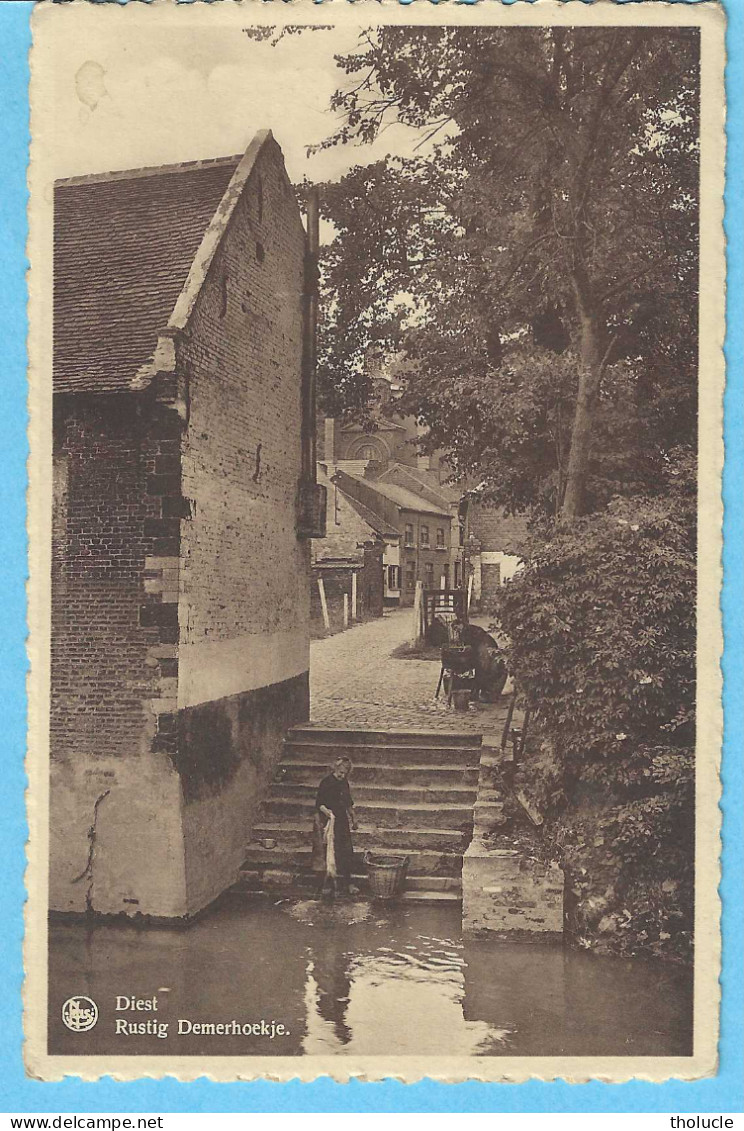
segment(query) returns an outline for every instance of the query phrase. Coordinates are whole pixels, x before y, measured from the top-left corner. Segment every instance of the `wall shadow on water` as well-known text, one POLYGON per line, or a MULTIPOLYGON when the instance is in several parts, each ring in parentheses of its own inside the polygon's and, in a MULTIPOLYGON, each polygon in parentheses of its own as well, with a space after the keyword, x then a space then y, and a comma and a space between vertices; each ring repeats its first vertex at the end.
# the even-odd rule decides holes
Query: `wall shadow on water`
POLYGON ((549 945, 463 939, 458 907, 402 905, 387 908, 361 901, 331 904, 308 901, 233 898, 187 930, 54 922, 50 929, 49 1050, 51 1054, 180 1055, 366 1055, 683 1056, 691 1054, 692 1012, 692 973, 687 969, 602 957, 549 945), (94 998, 100 1010, 98 1025, 88 1033, 71 1033, 61 1023, 62 1002, 78 993, 94 998), (178 1032, 178 1021, 196 1024, 283 1024, 284 1034, 178 1032), (117 1010, 117 996, 146 1000, 157 997, 157 1010, 117 1010), (140 1029, 117 1033, 117 1023, 128 1022, 140 1029))

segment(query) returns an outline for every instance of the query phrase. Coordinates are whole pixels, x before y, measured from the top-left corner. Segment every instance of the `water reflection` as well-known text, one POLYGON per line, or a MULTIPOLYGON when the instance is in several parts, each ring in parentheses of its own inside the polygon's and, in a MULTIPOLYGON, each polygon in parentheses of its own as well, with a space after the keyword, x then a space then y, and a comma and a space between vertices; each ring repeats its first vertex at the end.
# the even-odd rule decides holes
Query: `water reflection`
POLYGON ((678 968, 602 958, 552 945, 515 944, 462 938, 458 908, 400 905, 385 909, 365 902, 263 901, 229 903, 186 931, 116 926, 52 925, 50 933, 50 1051, 198 1055, 402 1054, 419 1055, 690 1055, 691 973, 678 968), (170 1022, 167 1040, 148 1033, 116 1034, 117 1019, 144 1020, 147 1016, 116 1011, 116 995, 145 998, 159 995, 157 1020, 170 1022), (101 1020, 90 1034, 69 1033, 60 1022, 61 1003, 72 994, 86 994, 98 1002, 101 1020), (210 1023, 252 1023, 274 1019, 287 1031, 274 1036, 231 1031, 219 1036, 177 1030, 179 1019, 210 1023))
POLYGON ((318 955, 308 964, 307 1031, 302 1048, 307 1055, 330 1051, 377 1055, 389 1053, 419 1055, 482 1055, 494 1051, 508 1034, 483 1021, 465 1020, 462 1008, 465 962, 460 944, 452 940, 417 936, 415 943, 404 944, 400 949, 383 945, 366 954, 345 952, 343 973, 337 957, 331 966, 318 955), (322 1023, 333 1019, 335 1041, 331 1044, 327 1027, 322 1023))

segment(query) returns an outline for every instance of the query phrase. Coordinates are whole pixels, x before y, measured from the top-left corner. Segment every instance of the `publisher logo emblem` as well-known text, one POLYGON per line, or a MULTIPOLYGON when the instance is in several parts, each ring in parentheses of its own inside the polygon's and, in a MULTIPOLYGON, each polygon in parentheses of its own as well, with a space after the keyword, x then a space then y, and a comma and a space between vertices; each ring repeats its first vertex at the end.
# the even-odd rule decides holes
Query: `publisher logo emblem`
POLYGON ((94 1027, 98 1019, 98 1008, 95 1002, 87 996, 78 995, 68 999, 62 1006, 62 1019, 67 1028, 74 1032, 86 1032, 94 1027))

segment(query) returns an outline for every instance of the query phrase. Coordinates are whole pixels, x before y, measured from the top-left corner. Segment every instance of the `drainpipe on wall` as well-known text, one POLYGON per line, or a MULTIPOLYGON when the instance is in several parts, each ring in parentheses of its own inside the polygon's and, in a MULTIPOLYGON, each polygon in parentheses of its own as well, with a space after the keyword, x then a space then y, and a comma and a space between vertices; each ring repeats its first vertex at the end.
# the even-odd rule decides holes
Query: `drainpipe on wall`
POLYGON ((318 282, 319 220, 319 200, 317 188, 311 188, 307 205, 307 235, 303 305, 302 350, 302 422, 301 473, 298 495, 297 533, 300 538, 322 538, 326 532, 326 489, 317 483, 316 464, 316 374, 317 350, 318 282))
POLYGON ((305 325, 307 361, 308 441, 311 482, 316 482, 316 384, 317 350, 318 288, 319 221, 319 193, 317 187, 313 187, 309 193, 307 222, 308 232, 307 261, 306 269, 307 277, 307 316, 305 325))

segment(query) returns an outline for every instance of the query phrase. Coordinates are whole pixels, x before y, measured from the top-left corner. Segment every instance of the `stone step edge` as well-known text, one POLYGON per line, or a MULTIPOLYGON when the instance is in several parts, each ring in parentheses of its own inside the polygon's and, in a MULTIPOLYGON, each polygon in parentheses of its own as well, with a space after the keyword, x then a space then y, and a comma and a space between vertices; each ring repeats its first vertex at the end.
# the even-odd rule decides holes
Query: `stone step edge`
MULTIPOLYGON (((482 748, 479 744, 452 746, 445 744, 436 745, 418 744, 352 744, 293 740, 285 737, 283 743, 285 750, 309 750, 320 749, 332 751, 339 751, 339 757, 344 755, 349 751, 375 751, 403 753, 408 752, 435 752, 450 751, 454 753, 470 753, 478 756, 479 761, 482 748)), ((332 753, 327 756, 334 759, 336 754, 332 753)))
MULTIPOLYGON (((309 869, 301 870, 295 869, 277 868, 269 865, 265 867, 240 868, 238 883, 244 880, 270 881, 275 877, 286 877, 300 881, 320 880, 320 874, 309 869)), ((461 876, 408 875, 405 882, 411 885, 410 890, 462 890, 461 876)), ((354 872, 351 877, 353 884, 368 882, 368 875, 364 873, 354 872)))
MULTIPOLYGON (((371 769, 378 770, 429 772, 436 773, 441 772, 465 772, 478 771, 479 764, 465 765, 461 763, 386 763, 353 761, 354 771, 371 769)), ((283 757, 277 764, 277 769, 288 768, 308 770, 312 768, 320 770, 328 769, 329 763, 325 761, 314 762, 288 759, 283 757)), ((407 747, 405 749, 412 750, 417 748, 407 747)), ((390 746, 381 749, 390 750, 390 746)))
MULTIPOLYGON (((389 904, 404 903, 435 904, 447 903, 461 905, 464 899, 459 892, 416 890, 414 891, 404 891, 390 900, 372 901, 369 896, 360 894, 361 898, 368 902, 374 902, 381 907, 389 904)), ((275 889, 270 892, 260 889, 255 890, 247 889, 241 889, 238 885, 228 889, 228 894, 236 898, 248 899, 269 894, 276 896, 282 889, 275 889)), ((299 891, 296 896, 307 898, 307 894, 299 891)), ((291 889, 287 888, 285 892, 289 893, 291 889)), ((287 898, 291 897, 287 893, 287 898)))
MULTIPOLYGON (((356 795, 361 790, 367 790, 387 794, 421 792, 446 792, 450 794, 462 794, 474 800, 477 794, 477 790, 475 786, 454 785, 429 783, 418 785, 393 785, 357 782, 352 784, 356 795)), ((297 782, 284 779, 275 779, 271 784, 272 790, 287 787, 293 789, 302 789, 308 792, 298 796, 307 796, 312 797, 317 790, 317 786, 312 783, 297 782)), ((264 800, 277 799, 268 794, 264 800)), ((370 804, 374 803, 374 799, 369 799, 370 804)))
MULTIPOLYGON (((278 846, 272 849, 265 849, 259 841, 247 844, 244 850, 248 855, 242 867, 250 869, 257 867, 283 867, 285 857, 289 855, 296 867, 302 868, 312 858, 312 848, 307 846, 278 846), (277 854, 275 860, 255 862, 248 857, 254 852, 277 854)), ((381 855, 408 855, 414 863, 417 858, 432 856, 437 857, 455 865, 462 862, 464 851, 418 848, 386 850, 377 848, 369 850, 381 855)), ((355 849, 355 856, 361 856, 365 850, 355 849)))
MULTIPOLYGON (((443 802, 402 802, 398 804, 391 804, 377 800, 363 799, 355 804, 355 810, 369 809, 383 811, 414 812, 440 812, 447 814, 458 812, 472 812, 473 804, 464 803, 451 805, 443 802)), ((263 804, 277 804, 292 805, 313 810, 315 806, 312 797, 275 798, 267 796, 263 804)))
POLYGON ((462 894, 454 891, 404 891, 397 898, 400 902, 433 903, 462 903, 462 894))
MULTIPOLYGON (((360 825, 356 828, 359 834, 374 833, 409 833, 413 835, 424 834, 428 835, 437 834, 441 835, 446 834, 460 837, 464 834, 464 829, 456 829, 442 828, 435 826, 415 827, 405 826, 401 828, 360 825)), ((282 831, 311 833, 312 829, 306 821, 301 823, 286 820, 277 822, 261 821, 253 826, 254 831, 265 831, 269 834, 282 831)), ((254 840, 261 839, 254 836, 254 840)))
POLYGON ((347 735, 355 738, 361 736, 389 736, 411 738, 429 738, 441 740, 433 745, 446 745, 448 740, 472 746, 482 746, 482 732, 471 731, 421 730, 417 729, 405 730, 382 730, 363 727, 325 727, 321 724, 315 725, 311 723, 290 728, 286 731, 287 736, 310 734, 314 737, 318 735, 333 735, 342 736, 347 735))

